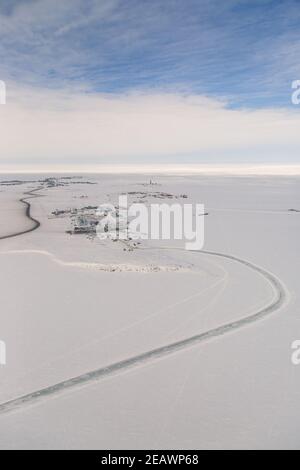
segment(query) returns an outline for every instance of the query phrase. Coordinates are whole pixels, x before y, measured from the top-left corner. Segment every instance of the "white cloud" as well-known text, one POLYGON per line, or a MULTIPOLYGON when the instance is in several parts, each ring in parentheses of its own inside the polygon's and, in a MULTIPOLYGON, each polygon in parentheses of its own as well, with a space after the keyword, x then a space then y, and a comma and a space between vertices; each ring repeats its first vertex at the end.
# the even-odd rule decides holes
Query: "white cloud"
POLYGON ((284 163, 290 161, 299 161, 299 137, 300 119, 299 110, 227 110, 225 103, 201 96, 191 95, 148 93, 116 95, 89 94, 70 92, 10 88, 7 98, 7 104, 0 106, 0 165, 55 165, 107 163, 114 162, 124 163, 133 162, 171 162, 231 161, 238 155, 237 162, 257 162, 259 157, 264 162, 280 161, 284 163))

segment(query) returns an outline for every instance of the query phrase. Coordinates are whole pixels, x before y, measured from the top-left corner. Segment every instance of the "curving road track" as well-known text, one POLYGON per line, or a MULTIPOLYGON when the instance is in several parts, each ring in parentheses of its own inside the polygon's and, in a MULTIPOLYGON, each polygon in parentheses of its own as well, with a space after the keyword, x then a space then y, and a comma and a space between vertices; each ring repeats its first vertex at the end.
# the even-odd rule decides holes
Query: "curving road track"
POLYGON ((20 232, 16 232, 12 234, 4 236, 0 236, 0 240, 8 239, 29 233, 35 230, 41 226, 40 222, 31 216, 31 206, 29 202, 26 200, 38 197, 42 197, 42 195, 38 194, 32 194, 44 188, 40 187, 24 193, 24 195, 30 196, 25 198, 21 198, 19 201, 25 205, 25 215, 32 223, 33 221, 33 226, 30 228, 26 230, 20 232))
MULTIPOLYGON (((124 372, 134 367, 154 361, 175 353, 184 349, 189 348, 209 339, 219 337, 237 330, 268 316, 280 309, 284 304, 288 297, 287 291, 281 281, 272 274, 264 269, 248 261, 242 259, 235 256, 218 252, 204 250, 193 252, 196 254, 203 254, 221 258, 242 264, 262 276, 271 286, 274 292, 274 297, 271 303, 253 314, 235 321, 227 323, 202 333, 191 336, 178 341, 161 346, 126 359, 85 373, 75 377, 71 378, 0 404, 0 413, 4 413, 16 410, 23 406, 37 403, 39 401, 48 397, 57 395, 67 390, 71 390, 81 386, 95 382, 118 373, 124 372)), ((26 205, 26 215, 34 224, 31 229, 3 237, 0 237, 0 239, 15 237, 35 230, 40 226, 40 222, 33 218, 30 213, 31 206, 26 197, 19 200, 26 205)), ((38 188, 24 194, 31 198, 42 196, 33 194, 43 188, 38 188)), ((174 249, 165 247, 160 249, 174 249)))

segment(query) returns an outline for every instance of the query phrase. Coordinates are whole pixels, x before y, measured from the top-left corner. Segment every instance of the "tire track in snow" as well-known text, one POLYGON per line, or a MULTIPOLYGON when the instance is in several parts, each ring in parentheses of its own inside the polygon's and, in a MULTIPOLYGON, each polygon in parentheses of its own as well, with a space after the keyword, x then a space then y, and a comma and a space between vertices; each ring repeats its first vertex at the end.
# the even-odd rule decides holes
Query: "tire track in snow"
POLYGON ((23 203, 26 207, 25 208, 25 215, 32 223, 33 221, 33 226, 30 228, 26 230, 20 232, 16 232, 5 236, 1 236, 0 239, 1 240, 12 238, 29 233, 35 230, 40 227, 41 223, 37 220, 31 216, 31 204, 26 200, 29 199, 35 198, 43 196, 39 194, 32 194, 44 188, 40 187, 24 193, 24 195, 30 196, 29 197, 19 199, 19 202, 23 203))
POLYGON ((70 391, 88 384, 95 383, 107 377, 119 374, 135 367, 149 363, 180 351, 197 345, 202 342, 228 334, 245 327, 274 313, 284 305, 288 298, 288 294, 285 287, 278 278, 271 273, 260 267, 248 261, 235 256, 218 252, 204 250, 196 253, 209 255, 226 259, 239 263, 255 271, 266 280, 271 286, 274 292, 274 298, 270 304, 262 308, 255 313, 235 321, 227 323, 202 333, 191 336, 184 339, 161 346, 148 351, 80 375, 43 388, 38 390, 0 404, 0 414, 12 411, 16 411, 24 406, 37 403, 49 397, 54 397, 66 391, 70 391))

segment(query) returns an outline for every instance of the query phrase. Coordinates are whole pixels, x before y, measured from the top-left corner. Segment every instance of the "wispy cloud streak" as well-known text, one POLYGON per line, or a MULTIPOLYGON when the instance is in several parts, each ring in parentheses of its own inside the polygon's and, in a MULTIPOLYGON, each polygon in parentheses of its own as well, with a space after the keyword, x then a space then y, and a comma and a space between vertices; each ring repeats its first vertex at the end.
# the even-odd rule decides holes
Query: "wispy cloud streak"
POLYGON ((95 91, 108 92, 128 91, 129 89, 162 88, 170 87, 195 93, 229 97, 233 106, 289 105, 289 83, 300 75, 299 51, 300 47, 300 8, 297 0, 229 0, 225 2, 220 0, 188 0, 184 2, 177 0, 122 0, 65 0, 54 5, 52 0, 20 0, 3 3, 0 12, 0 54, 2 78, 18 80, 51 88, 65 86, 86 87, 95 91))

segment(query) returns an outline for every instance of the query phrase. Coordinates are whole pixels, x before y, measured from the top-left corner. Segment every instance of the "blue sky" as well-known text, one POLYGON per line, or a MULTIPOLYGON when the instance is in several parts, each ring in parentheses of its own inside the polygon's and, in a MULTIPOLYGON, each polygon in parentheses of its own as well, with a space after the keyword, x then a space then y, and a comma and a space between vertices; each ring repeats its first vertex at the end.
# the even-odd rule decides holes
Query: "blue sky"
POLYGON ((299 0, 146 0, 65 0, 61 2, 30 0, 2 0, 0 6, 0 72, 3 78, 50 87, 81 86, 94 91, 117 93, 135 89, 163 89, 197 93, 223 97, 233 106, 289 106, 291 81, 300 77, 300 4, 299 0))
MULTIPOLYGON (((223 157, 237 159, 238 154, 247 159, 271 158, 276 148, 275 160, 286 158, 287 153, 294 162, 299 149, 294 146, 294 121, 300 113, 291 103, 291 82, 300 78, 300 0, 62 0, 58 2, 51 0, 0 0, 0 79, 7 83, 8 103, 5 118, 3 108, 0 116, 7 127, 26 113, 34 128, 33 105, 55 107, 57 113, 69 112, 68 117, 91 119, 91 104, 88 97, 105 101, 106 116, 115 113, 114 127, 118 118, 117 99, 122 110, 126 101, 126 120, 134 116, 131 127, 135 126, 141 113, 156 114, 150 107, 148 96, 160 97, 159 114, 172 114, 172 109, 182 109, 183 100, 187 97, 182 114, 193 121, 193 111, 196 105, 199 112, 199 133, 207 133, 207 116, 213 107, 216 111, 216 122, 226 121, 224 109, 242 111, 243 115, 227 114, 233 126, 240 121, 245 122, 241 134, 245 136, 243 145, 235 146, 233 141, 228 143, 224 134, 223 157), (256 132, 252 124, 253 112, 258 112, 256 122, 276 121, 276 132, 283 127, 286 137, 278 147, 275 139, 272 146, 271 129, 266 129, 266 142, 261 135, 253 145, 256 132), (293 127, 280 126, 285 118, 275 113, 287 111, 291 113, 287 118, 293 120, 293 127), (145 102, 128 101, 129 96, 144 96, 145 102), (17 110, 17 96, 28 97, 28 104, 20 103, 17 110), (78 102, 77 108, 67 109, 70 100, 78 102), (272 109, 275 114, 262 114, 272 109), (81 104, 84 97, 88 98, 85 105, 81 104), (196 104, 190 107, 192 99, 196 104)), ((178 155, 192 155, 192 160, 220 156, 222 152, 212 142, 222 132, 212 126, 209 130, 212 144, 202 147, 199 141, 196 146, 197 128, 194 137, 187 133, 187 146, 181 145, 164 152, 168 157, 178 159, 178 155), (189 144, 194 139, 196 144, 192 148, 189 144)), ((35 143, 25 141, 23 147, 34 155, 38 153, 35 143)), ((144 125, 148 128, 153 140, 156 135, 151 123, 145 120, 144 125)), ((11 153, 21 159, 20 150, 7 151, 8 146, 3 148, 1 153, 11 153)), ((46 129, 54 114, 43 115, 46 129)), ((148 144, 144 151, 139 147, 141 153, 151 157, 148 144)), ((74 149, 64 146, 64 154, 71 155, 74 149)), ((165 154, 156 148, 153 159, 165 154)), ((174 125, 175 132, 181 132, 179 120, 174 125)), ((91 153, 96 160, 97 144, 91 153)), ((59 129, 61 141, 63 132, 67 135, 69 131, 59 129)), ((132 146, 130 142, 127 151, 129 156, 132 146)), ((121 156, 116 149, 111 154, 121 156)))

